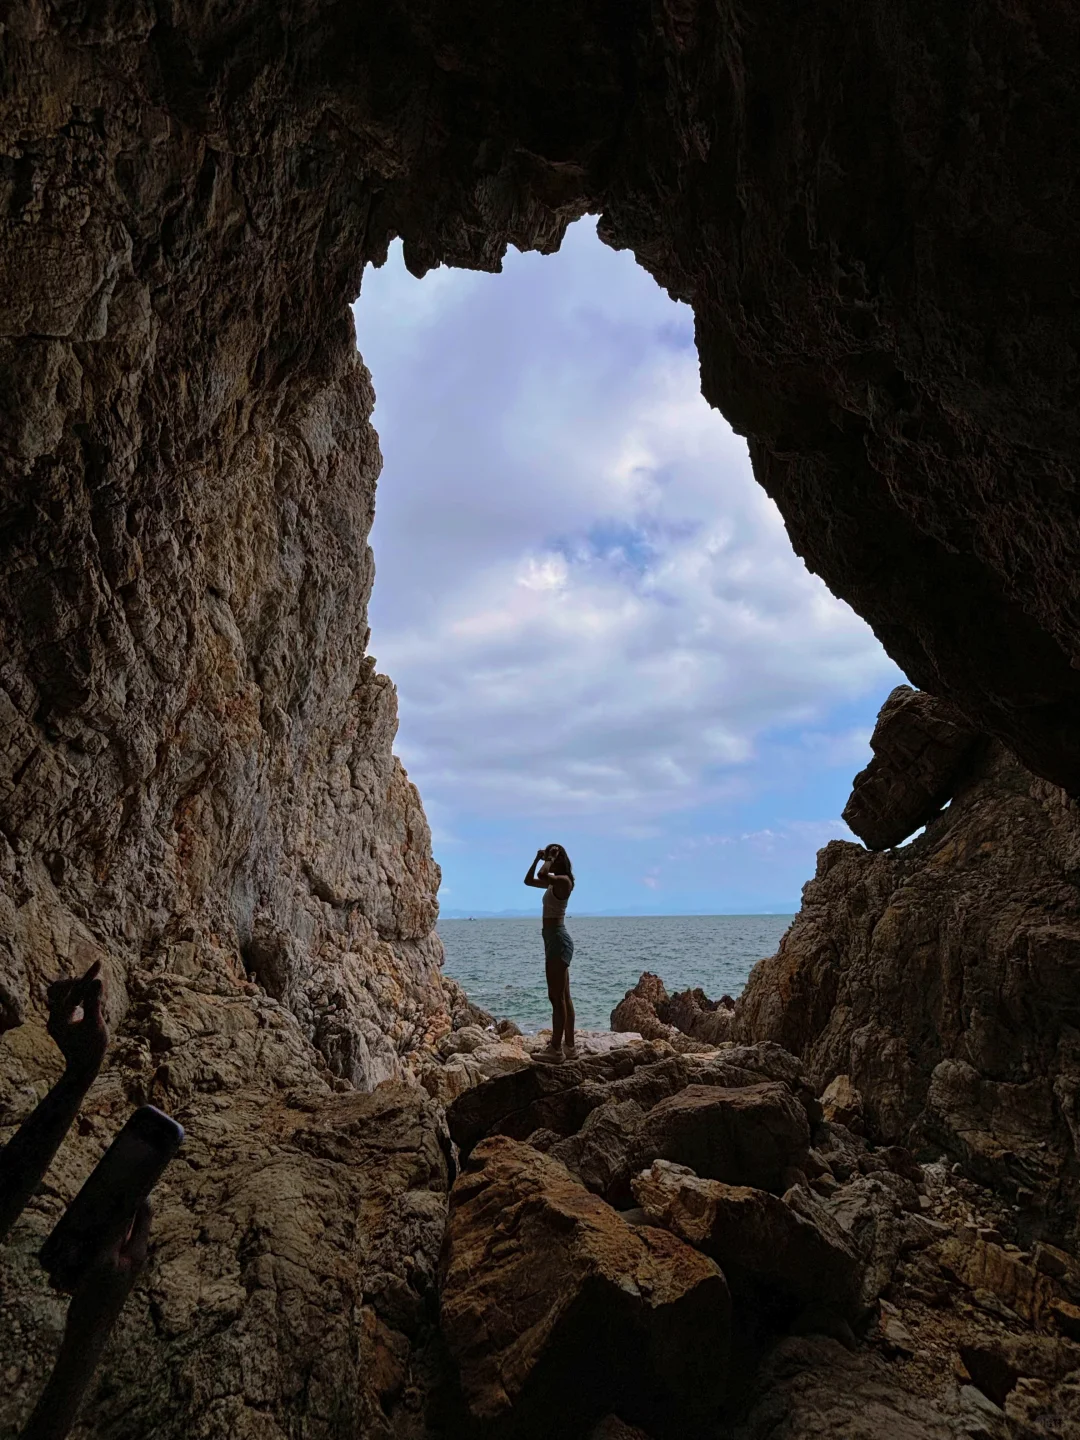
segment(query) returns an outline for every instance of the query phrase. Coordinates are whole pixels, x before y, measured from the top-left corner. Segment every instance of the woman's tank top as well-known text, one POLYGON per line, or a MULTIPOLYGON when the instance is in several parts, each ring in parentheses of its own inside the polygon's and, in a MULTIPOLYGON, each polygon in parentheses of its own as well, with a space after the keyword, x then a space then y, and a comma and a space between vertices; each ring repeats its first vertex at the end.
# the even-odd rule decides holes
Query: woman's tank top
POLYGON ((565 918, 569 896, 565 899, 559 898, 555 893, 553 886, 549 884, 545 890, 542 903, 542 921, 561 923, 565 918))

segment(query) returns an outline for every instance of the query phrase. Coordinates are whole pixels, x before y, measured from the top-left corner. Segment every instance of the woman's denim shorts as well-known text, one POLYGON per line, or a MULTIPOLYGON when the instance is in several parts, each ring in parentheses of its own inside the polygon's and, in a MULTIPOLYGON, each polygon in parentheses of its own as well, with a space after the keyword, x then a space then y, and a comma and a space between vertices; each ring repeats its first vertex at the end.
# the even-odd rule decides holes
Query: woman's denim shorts
POLYGON ((545 927, 542 931, 546 961, 559 960, 569 968, 574 952, 574 943, 564 925, 552 927, 545 927))

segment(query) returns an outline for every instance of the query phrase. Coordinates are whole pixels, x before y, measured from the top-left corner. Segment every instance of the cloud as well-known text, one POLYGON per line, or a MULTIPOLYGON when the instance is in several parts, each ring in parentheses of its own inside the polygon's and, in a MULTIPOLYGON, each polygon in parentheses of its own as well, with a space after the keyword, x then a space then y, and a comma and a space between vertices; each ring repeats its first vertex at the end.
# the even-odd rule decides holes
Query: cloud
POLYGON ((501 277, 441 271, 418 282, 405 272, 397 250, 383 271, 367 271, 356 313, 359 346, 374 375, 384 466, 373 541, 379 571, 372 606, 373 650, 400 690, 402 758, 450 835, 455 815, 601 818, 614 829, 652 834, 666 814, 742 801, 799 765, 840 764, 866 750, 866 725, 830 730, 832 711, 900 679, 870 630, 794 556, 777 509, 752 478, 745 444, 701 398, 690 311, 674 304, 628 256, 607 251, 582 221, 555 257, 511 254, 501 277))

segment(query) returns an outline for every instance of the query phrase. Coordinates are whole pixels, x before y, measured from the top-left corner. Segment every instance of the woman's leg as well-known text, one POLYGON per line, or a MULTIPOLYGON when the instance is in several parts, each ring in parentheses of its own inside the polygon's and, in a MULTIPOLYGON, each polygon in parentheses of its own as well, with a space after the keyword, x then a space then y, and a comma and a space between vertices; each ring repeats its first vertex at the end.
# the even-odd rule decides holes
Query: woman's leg
POLYGON ((558 958, 546 958, 545 967, 549 1000, 552 1006, 552 1033, 551 1048, 555 1050, 561 1047, 565 1027, 564 998, 567 983, 566 978, 567 968, 558 958))
POLYGON ((562 990, 561 997, 565 1048, 573 1050, 575 1045, 575 1012, 570 993, 569 979, 570 975, 570 966, 566 964, 563 968, 562 990))

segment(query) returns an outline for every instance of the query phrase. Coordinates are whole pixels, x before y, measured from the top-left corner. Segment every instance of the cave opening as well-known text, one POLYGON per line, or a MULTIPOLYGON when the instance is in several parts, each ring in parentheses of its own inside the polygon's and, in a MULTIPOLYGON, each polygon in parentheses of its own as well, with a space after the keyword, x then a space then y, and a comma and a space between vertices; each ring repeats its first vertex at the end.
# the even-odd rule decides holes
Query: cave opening
POLYGON ((691 309, 671 299, 632 258, 603 245, 588 217, 572 226, 555 255, 509 251, 501 275, 440 267, 416 281, 395 246, 385 267, 367 269, 355 311, 358 347, 372 374, 383 465, 372 537, 378 573, 370 608, 373 653, 400 691, 399 752, 425 800, 443 873, 443 916, 498 912, 520 906, 517 853, 557 828, 590 877, 588 909, 609 913, 792 912, 820 844, 847 831, 839 817, 883 697, 903 678, 870 631, 795 555, 778 511, 754 478, 745 442, 702 397, 691 309))

